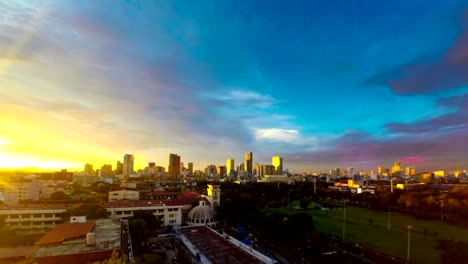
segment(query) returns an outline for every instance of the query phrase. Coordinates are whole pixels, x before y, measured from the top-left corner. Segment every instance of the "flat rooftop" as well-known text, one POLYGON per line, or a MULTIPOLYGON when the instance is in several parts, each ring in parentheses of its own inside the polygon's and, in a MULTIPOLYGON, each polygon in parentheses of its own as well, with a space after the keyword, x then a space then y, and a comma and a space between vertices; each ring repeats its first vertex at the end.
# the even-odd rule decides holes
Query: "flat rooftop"
POLYGON ((204 226, 200 227, 196 227, 181 229, 178 231, 202 254, 212 263, 240 263, 244 264, 251 263, 264 263, 264 262, 245 251, 231 242, 215 231, 207 227, 204 226))

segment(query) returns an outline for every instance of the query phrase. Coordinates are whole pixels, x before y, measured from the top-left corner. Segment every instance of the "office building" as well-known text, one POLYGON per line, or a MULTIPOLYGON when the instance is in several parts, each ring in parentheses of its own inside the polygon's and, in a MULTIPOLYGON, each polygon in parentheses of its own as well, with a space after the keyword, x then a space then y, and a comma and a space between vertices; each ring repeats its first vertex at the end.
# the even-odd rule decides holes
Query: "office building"
POLYGON ((226 161, 226 165, 227 173, 228 175, 232 173, 233 171, 234 173, 235 168, 235 164, 234 159, 230 158, 226 161))
POLYGON ((237 170, 238 172, 243 171, 245 171, 245 168, 244 163, 242 163, 238 165, 237 170))
POLYGON ((172 176, 176 176, 180 175, 181 167, 181 160, 179 155, 175 154, 170 154, 169 156, 169 160, 168 173, 172 176))
POLYGON ((354 174, 354 168, 348 168, 347 171, 347 177, 349 178, 353 178, 354 174))
POLYGON ((121 161, 117 161, 116 171, 116 175, 122 175, 123 173, 123 163, 121 161))
POLYGON ((218 166, 217 168, 217 172, 218 176, 222 177, 223 176, 225 175, 225 168, 227 167, 223 166, 218 166))
POLYGON ((383 166, 379 166, 377 172, 378 174, 382 174, 383 172, 383 166))
POLYGON ((123 173, 124 177, 128 177, 134 173, 134 156, 130 154, 125 154, 123 160, 124 160, 123 165, 123 173))
POLYGON ((259 172, 258 176, 260 177, 264 177, 268 175, 275 175, 275 167, 272 165, 260 165, 259 168, 259 172))
POLYGON ((400 162, 395 162, 393 167, 392 168, 391 172, 393 173, 397 173, 401 172, 401 167, 400 162))
POLYGON ((112 177, 114 174, 112 169, 112 165, 110 164, 104 164, 101 168, 99 172, 99 176, 102 177, 112 177))
POLYGON ((86 172, 86 173, 91 175, 94 174, 93 165, 88 163, 87 162, 84 166, 84 172, 86 172))
POLYGON ((41 185, 39 181, 33 176, 29 177, 22 177, 18 176, 13 178, 9 183, 5 185, 4 190, 4 204, 17 204, 21 201, 28 200, 39 200, 41 191, 41 185))
POLYGON ((283 158, 280 156, 273 156, 272 159, 272 164, 275 168, 275 174, 278 175, 282 175, 283 171, 283 158))
POLYGON ((194 172, 193 167, 193 162, 189 162, 188 165, 188 172, 191 174, 193 174, 193 170, 194 172))
POLYGON ((245 154, 245 169, 251 176, 253 173, 253 156, 252 152, 249 152, 245 154))

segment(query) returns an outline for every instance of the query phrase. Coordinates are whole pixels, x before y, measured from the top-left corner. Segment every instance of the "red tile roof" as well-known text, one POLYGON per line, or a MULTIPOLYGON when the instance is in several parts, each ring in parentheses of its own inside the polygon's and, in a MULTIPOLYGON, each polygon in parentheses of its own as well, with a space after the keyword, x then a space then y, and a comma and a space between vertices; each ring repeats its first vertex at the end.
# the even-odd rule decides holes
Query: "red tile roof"
POLYGON ((85 238, 87 234, 92 231, 95 225, 95 222, 88 222, 84 223, 73 223, 60 225, 56 227, 47 233, 38 241, 34 244, 37 245, 60 244, 65 241, 74 239, 85 238))
POLYGON ((10 205, 6 205, 0 206, 0 210, 6 210, 25 209, 31 210, 48 209, 65 209, 73 207, 77 205, 78 204, 8 204, 10 205))

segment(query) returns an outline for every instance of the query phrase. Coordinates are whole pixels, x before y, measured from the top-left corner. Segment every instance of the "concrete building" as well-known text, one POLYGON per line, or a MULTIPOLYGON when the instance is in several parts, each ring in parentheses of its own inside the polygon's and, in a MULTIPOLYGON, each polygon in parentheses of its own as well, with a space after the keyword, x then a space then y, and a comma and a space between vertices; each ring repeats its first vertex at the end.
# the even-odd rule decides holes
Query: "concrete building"
POLYGON ((40 198, 46 198, 46 199, 50 198, 51 195, 56 192, 65 192, 66 181, 52 181, 54 180, 44 181, 40 180, 41 187, 40 198))
POLYGON ((245 154, 245 169, 251 176, 253 173, 253 156, 252 152, 249 152, 245 154))
POLYGON ((383 166, 379 166, 377 172, 379 175, 383 173, 383 166))
POLYGON ((152 212, 158 220, 162 221, 163 225, 168 226, 180 226, 182 223, 182 210, 185 204, 185 201, 175 200, 139 200, 137 201, 115 201, 104 203, 104 207, 109 213, 111 218, 121 218, 132 217, 135 212, 140 210, 152 212))
POLYGON ((5 219, 4 222, 6 227, 15 230, 42 230, 55 227, 58 224, 64 221, 63 217, 67 209, 71 208, 71 205, 59 204, 28 204, 26 205, 6 205, 0 208, 0 216, 5 219))
POLYGON ((112 190, 114 191, 109 191, 108 198, 109 201, 126 200, 139 200, 139 191, 133 190, 112 190))
POLYGON ((187 164, 188 168, 188 172, 191 174, 193 174, 194 171, 193 162, 190 162, 187 164))
POLYGON ((228 160, 227 158, 226 165, 226 171, 228 175, 235 171, 235 163, 234 159, 230 158, 228 160))
POLYGON ((402 171, 400 162, 395 162, 391 170, 391 173, 400 173, 402 171))
POLYGON ((123 173, 123 163, 121 161, 117 161, 116 170, 116 175, 122 175, 123 173))
POLYGON ((94 174, 94 172, 93 165, 88 163, 87 162, 84 166, 84 172, 90 175, 94 174))
POLYGON ((4 185, 4 189, 3 191, 5 204, 17 204, 21 201, 26 200, 40 200, 41 185, 35 176, 30 176, 26 177, 20 176, 16 176, 10 180, 9 184, 4 185))
POLYGON ((220 205, 220 200, 221 192, 220 185, 212 184, 208 184, 207 192, 208 196, 207 198, 211 205, 211 206, 215 212, 216 211, 216 207, 220 205))
POLYGON ((114 171, 113 173, 112 165, 110 164, 106 164, 102 165, 98 175, 101 177, 110 177, 114 176, 114 171))
POLYGON ((99 176, 94 175, 90 175, 86 173, 82 173, 78 172, 73 174, 73 183, 76 183, 84 186, 88 186, 94 183, 99 181, 99 176))
POLYGON ((354 168, 350 167, 351 168, 347 168, 347 177, 349 178, 353 178, 354 174, 354 168))
POLYGON ((124 178, 127 178, 134 173, 134 156, 131 154, 125 154, 123 158, 123 174, 124 178))
POLYGON ((258 175, 260 177, 265 177, 267 175, 276 175, 275 171, 275 167, 272 165, 261 165, 260 167, 260 171, 258 175))
POLYGON ((170 154, 169 156, 169 160, 168 173, 172 176, 178 176, 180 175, 181 167, 181 160, 179 155, 175 154, 170 154))
POLYGON ((275 170, 275 174, 278 175, 282 175, 283 173, 283 158, 280 156, 273 156, 272 159, 272 165, 274 166, 275 170))
POLYGON ((188 215, 187 220, 187 224, 191 226, 212 226, 216 225, 215 216, 215 214, 211 206, 207 205, 206 204, 204 200, 200 200, 202 201, 199 201, 199 205, 191 209, 188 215))
POLYGON ((217 168, 217 172, 218 176, 222 177, 225 176, 226 168, 225 166, 218 166, 217 168))

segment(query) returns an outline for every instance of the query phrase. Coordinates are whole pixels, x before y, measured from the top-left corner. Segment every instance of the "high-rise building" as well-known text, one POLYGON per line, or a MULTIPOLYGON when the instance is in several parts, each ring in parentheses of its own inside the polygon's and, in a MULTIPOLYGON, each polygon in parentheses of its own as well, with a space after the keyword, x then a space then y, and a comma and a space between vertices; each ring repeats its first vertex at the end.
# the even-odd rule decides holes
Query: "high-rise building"
POLYGON ((354 168, 347 168, 347 177, 349 178, 353 178, 354 174, 354 168))
POLYGON ((410 176, 415 176, 416 174, 416 169, 413 167, 411 167, 410 172, 410 176))
POLYGON ((258 175, 259 173, 259 166, 261 166, 257 163, 254 163, 253 169, 253 173, 254 175, 258 175))
POLYGON ((392 171, 390 172, 394 173, 398 173, 401 172, 401 167, 400 162, 395 162, 393 168, 392 166, 392 171))
POLYGON ((224 166, 218 166, 217 169, 217 173, 219 177, 220 175, 220 177, 225 175, 225 171, 226 167, 224 166))
POLYGON ((245 170, 251 174, 252 176, 253 172, 253 156, 252 152, 249 152, 245 154, 245 170))
POLYGON ((244 163, 240 163, 237 168, 238 173, 240 171, 245 171, 245 167, 244 163))
POLYGON ((336 168, 335 170, 336 172, 336 176, 339 177, 341 176, 340 168, 336 168))
POLYGON ((259 177, 265 177, 267 175, 275 175, 275 167, 272 165, 261 165, 259 171, 260 169, 259 177))
POLYGON ((383 172, 383 166, 379 166, 377 172, 378 174, 382 174, 383 172))
POLYGON ((102 177, 112 177, 113 175, 112 165, 110 164, 103 164, 99 172, 99 176, 102 177))
POLYGON ((230 158, 226 161, 226 167, 227 171, 226 171, 228 175, 232 172, 234 172, 235 168, 235 164, 234 159, 230 158))
POLYGON ((5 185, 4 194, 4 204, 17 204, 21 201, 26 200, 40 200, 41 185, 39 181, 38 181, 36 177, 26 177, 16 176, 8 183, 10 184, 5 185))
POLYGON ((175 154, 170 154, 169 156, 169 160, 168 173, 172 176, 176 176, 180 175, 181 166, 180 157, 179 155, 175 154))
POLYGON ((283 171, 283 158, 280 156, 273 156, 272 159, 272 164, 275 168, 275 174, 278 175, 282 175, 283 171))
POLYGON ((93 165, 88 163, 87 162, 84 166, 84 172, 86 172, 86 173, 91 175, 94 174, 93 165))
POLYGON ((193 162, 189 162, 188 165, 188 170, 190 174, 193 174, 193 162))
POLYGON ((116 171, 116 175, 122 175, 123 173, 123 163, 121 161, 117 161, 116 171))
POLYGON ((124 177, 128 177, 132 174, 134 173, 134 156, 131 154, 125 154, 123 160, 123 173, 124 177))

